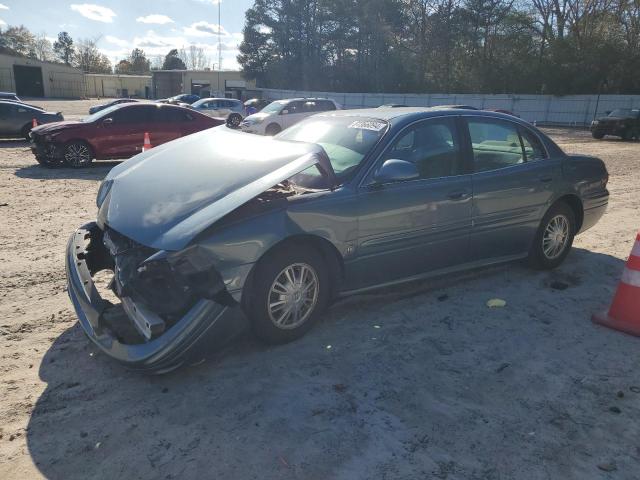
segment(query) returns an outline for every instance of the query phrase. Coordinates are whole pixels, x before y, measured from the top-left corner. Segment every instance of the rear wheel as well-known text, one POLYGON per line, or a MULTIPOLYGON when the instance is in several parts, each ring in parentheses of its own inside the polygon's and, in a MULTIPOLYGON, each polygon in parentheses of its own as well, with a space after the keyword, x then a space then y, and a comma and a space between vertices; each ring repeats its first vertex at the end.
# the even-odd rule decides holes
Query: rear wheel
POLYGON ((277 134, 282 130, 280 126, 277 124, 273 123, 273 124, 268 125, 265 131, 266 135, 271 136, 273 136, 277 134))
POLYGON ((564 202, 559 202, 551 207, 544 217, 540 225, 529 254, 529 263, 536 268, 543 269, 553 269, 562 263, 568 254, 571 248, 575 234, 575 215, 572 209, 564 202))
POLYGON ((592 133, 592 137, 595 139, 602 139, 604 137, 604 133, 596 131, 593 131, 592 133))
POLYGON ((259 262, 254 273, 247 303, 245 308, 257 336, 266 342, 277 344, 289 342, 302 336, 310 330, 319 315, 327 307, 330 292, 329 283, 329 273, 320 253, 310 247, 290 246, 273 252, 259 262))
POLYGON ((21 135, 26 141, 30 141, 31 140, 30 136, 31 128, 32 130, 32 125, 30 124, 28 124, 24 126, 21 131, 21 135))
POLYGON ((228 116, 227 121, 228 126, 232 127, 233 128, 238 128, 241 122, 242 122, 242 118, 241 114, 233 113, 228 116))
POLYGON ((80 168, 88 166, 93 159, 93 153, 91 147, 86 142, 78 140, 70 142, 65 146, 64 155, 63 153, 64 163, 68 166, 74 168, 80 168))

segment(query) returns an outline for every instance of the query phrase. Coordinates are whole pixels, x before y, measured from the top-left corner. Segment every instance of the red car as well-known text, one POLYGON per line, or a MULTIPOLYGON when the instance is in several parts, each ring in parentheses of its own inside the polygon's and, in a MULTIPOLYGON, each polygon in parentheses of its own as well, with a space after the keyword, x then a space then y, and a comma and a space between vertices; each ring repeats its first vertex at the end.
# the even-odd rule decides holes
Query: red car
POLYGON ((203 130, 224 124, 224 119, 212 118, 192 110, 177 106, 164 104, 137 103, 116 105, 102 110, 79 121, 67 121, 51 123, 31 129, 32 150, 38 162, 46 166, 55 166, 63 164, 72 167, 81 167, 89 165, 93 159, 123 159, 128 158, 142 151, 145 133, 149 133, 151 144, 158 145, 203 130))

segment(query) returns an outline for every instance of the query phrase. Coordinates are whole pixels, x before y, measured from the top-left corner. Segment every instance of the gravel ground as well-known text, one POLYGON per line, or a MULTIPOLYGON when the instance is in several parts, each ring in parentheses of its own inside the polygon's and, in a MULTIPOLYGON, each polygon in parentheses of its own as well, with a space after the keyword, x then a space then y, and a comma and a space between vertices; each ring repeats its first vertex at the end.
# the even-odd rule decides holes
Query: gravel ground
MULTIPOLYGON (((554 272, 534 272, 516 263, 429 282, 415 283, 345 300, 334 306, 310 334, 291 344, 270 349, 247 337, 208 362, 155 378, 129 373, 96 352, 80 330, 65 290, 64 251, 67 237, 79 225, 94 218, 97 184, 114 164, 100 163, 84 171, 38 168, 24 141, 0 142, 0 479, 74 478, 370 479, 637 479, 640 466, 640 373, 637 367, 639 339, 592 325, 589 316, 609 303, 636 233, 640 203, 640 143, 592 140, 587 133, 557 129, 548 131, 567 151, 593 154, 606 160, 610 175, 610 210, 596 227, 579 237, 565 264, 554 272), (486 300, 497 297, 508 301, 504 309, 487 309, 486 300)), ((94 101, 47 101, 38 103, 71 116, 81 116, 94 101)))

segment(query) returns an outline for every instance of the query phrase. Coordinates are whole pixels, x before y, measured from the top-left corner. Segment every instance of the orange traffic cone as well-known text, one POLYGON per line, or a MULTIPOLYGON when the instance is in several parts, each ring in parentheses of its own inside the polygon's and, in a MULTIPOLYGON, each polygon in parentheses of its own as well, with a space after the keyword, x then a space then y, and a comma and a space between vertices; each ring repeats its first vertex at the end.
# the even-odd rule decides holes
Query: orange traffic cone
POLYGON ((32 120, 32 128, 34 128, 38 126, 37 120, 38 119, 34 118, 32 120))
POLYGON ((144 141, 142 150, 143 152, 153 148, 150 141, 150 136, 148 132, 145 132, 144 137, 144 141))
POLYGON ((624 269, 620 283, 608 312, 593 315, 592 320, 596 323, 640 337, 640 231, 637 235, 635 243, 624 269))

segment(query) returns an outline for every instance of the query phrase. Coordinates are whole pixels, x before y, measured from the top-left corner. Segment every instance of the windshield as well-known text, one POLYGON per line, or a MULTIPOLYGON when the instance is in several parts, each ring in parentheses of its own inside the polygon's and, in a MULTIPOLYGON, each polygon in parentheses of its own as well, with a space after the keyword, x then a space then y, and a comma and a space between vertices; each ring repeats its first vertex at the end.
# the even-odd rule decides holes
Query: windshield
POLYGON ((201 99, 190 105, 195 108, 199 107, 204 104, 208 102, 213 99, 206 98, 205 99, 201 99))
MULTIPOLYGON (((276 138, 286 140, 313 143, 322 146, 328 156, 340 184, 352 178, 362 161, 386 131, 388 123, 380 119, 361 117, 317 117, 301 122, 282 132, 276 138)), ((313 167, 291 178, 290 182, 305 188, 324 188, 324 182, 317 169, 313 167)))
POLYGON ((90 123, 109 115, 114 111, 121 107, 121 105, 113 105, 100 111, 85 117, 81 121, 84 123, 90 123))
POLYGON ((275 101, 270 104, 264 107, 261 111, 261 113, 280 113, 280 112, 288 102, 286 101, 275 101))
POLYGON ((639 111, 638 110, 634 110, 622 108, 618 109, 616 109, 612 111, 609 115, 611 117, 633 117, 638 116, 639 111))

